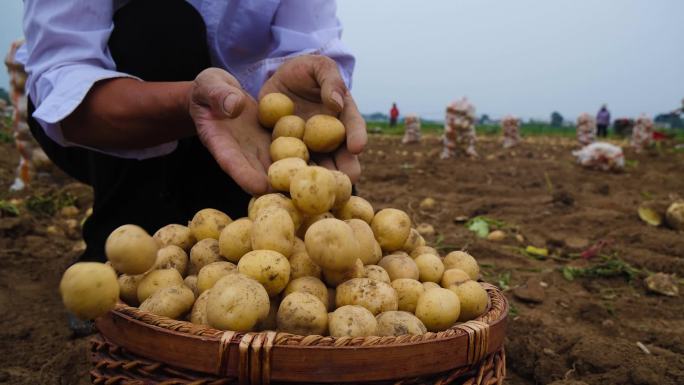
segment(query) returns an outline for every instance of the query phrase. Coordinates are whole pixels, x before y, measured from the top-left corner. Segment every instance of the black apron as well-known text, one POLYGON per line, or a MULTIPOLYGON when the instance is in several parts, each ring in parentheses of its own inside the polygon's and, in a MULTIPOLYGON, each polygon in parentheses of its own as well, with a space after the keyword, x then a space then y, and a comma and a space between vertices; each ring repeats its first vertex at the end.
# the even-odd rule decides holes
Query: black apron
MULTIPOLYGON (((50 159, 65 172, 81 182, 92 186, 94 190, 93 215, 84 223, 83 234, 87 247, 80 260, 105 261, 104 244, 108 234, 118 226, 129 223, 141 226, 151 234, 164 225, 172 223, 186 224, 199 209, 210 207, 223 211, 233 218, 246 216, 246 209, 250 198, 219 166, 197 137, 179 140, 177 149, 168 155, 144 160, 123 159, 78 147, 62 147, 50 139, 32 116, 34 105, 29 101, 29 125, 33 134, 50 159)), ((133 0, 114 14, 114 28, 108 44, 118 71, 134 75, 146 81, 191 81, 203 70, 211 66, 206 39, 206 29, 200 14, 184 0, 133 0)))

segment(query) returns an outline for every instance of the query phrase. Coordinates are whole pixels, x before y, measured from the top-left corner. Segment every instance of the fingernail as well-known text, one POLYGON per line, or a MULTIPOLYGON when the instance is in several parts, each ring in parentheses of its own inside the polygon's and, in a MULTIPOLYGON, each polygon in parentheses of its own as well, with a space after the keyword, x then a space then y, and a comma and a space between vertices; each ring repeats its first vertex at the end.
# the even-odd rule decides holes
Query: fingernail
POLYGON ((333 101, 337 104, 340 109, 342 109, 344 104, 342 95, 337 92, 338 91, 333 91, 331 97, 333 101))
POLYGON ((239 100, 240 96, 234 93, 229 93, 224 100, 223 105, 224 111, 228 116, 232 116, 233 113, 236 108, 237 104, 239 100))

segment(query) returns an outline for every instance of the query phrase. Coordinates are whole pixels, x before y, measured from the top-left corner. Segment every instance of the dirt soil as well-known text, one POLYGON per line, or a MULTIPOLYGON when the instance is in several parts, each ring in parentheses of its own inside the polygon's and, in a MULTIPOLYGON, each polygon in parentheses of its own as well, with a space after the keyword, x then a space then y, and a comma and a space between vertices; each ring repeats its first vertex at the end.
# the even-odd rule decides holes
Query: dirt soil
MULTIPOLYGON (((426 137, 420 145, 403 146, 397 137, 371 136, 369 149, 362 157, 364 173, 358 187, 359 194, 379 208, 394 206, 408 211, 415 223, 432 224, 436 234, 425 237, 445 252, 452 249, 467 249, 482 263, 484 279, 505 288, 512 307, 507 340, 508 385, 549 384, 559 385, 606 384, 661 385, 684 384, 684 303, 682 296, 670 297, 647 292, 642 279, 650 272, 665 272, 684 276, 684 233, 642 223, 635 210, 645 199, 670 200, 684 193, 684 154, 667 150, 636 154, 627 151, 628 170, 617 174, 580 169, 570 154, 575 142, 567 139, 534 138, 513 149, 503 150, 495 139, 484 139, 477 145, 482 158, 477 161, 464 158, 438 160, 439 145, 437 137, 426 137), (506 239, 496 242, 477 237, 464 226, 463 219, 481 215, 505 222, 506 239), (604 262, 609 257, 614 265, 623 268, 591 277, 575 277, 571 282, 562 273, 563 267, 592 268, 604 262), (580 258, 579 253, 600 241, 609 243, 594 258, 580 258), (532 257, 521 251, 529 245, 550 250, 550 257, 532 257), (434 208, 420 208, 420 202, 428 196, 436 200, 434 208)), ((73 220, 80 221, 91 202, 89 190, 57 172, 41 176, 30 191, 18 194, 5 194, 12 180, 18 156, 10 144, 0 144, 0 198, 27 200, 32 195, 70 193, 79 212, 36 215, 23 208, 19 217, 0 216, 0 384, 88 384, 87 339, 71 337, 57 289, 61 272, 78 256, 83 247, 73 220)))

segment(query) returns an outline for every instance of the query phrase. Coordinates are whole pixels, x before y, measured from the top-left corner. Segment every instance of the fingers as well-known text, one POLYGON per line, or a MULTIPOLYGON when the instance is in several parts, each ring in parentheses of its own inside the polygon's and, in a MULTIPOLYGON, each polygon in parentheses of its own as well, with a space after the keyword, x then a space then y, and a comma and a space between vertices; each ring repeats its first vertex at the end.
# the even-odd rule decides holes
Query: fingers
POLYGON ((358 156, 350 152, 344 147, 341 147, 335 154, 335 163, 338 169, 342 172, 348 175, 352 183, 353 184, 357 182, 361 174, 361 168, 358 156))
POLYGON ((345 96, 345 106, 340 115, 340 119, 346 128, 347 140, 346 146, 349 152, 356 155, 360 154, 363 150, 367 142, 367 131, 365 121, 361 115, 354 100, 348 91, 345 96))
POLYGON ((325 106, 336 113, 343 111, 345 104, 344 96, 348 93, 347 88, 342 78, 337 65, 335 61, 325 56, 309 56, 313 62, 314 76, 321 89, 321 100, 325 106))
POLYGON ((227 72, 216 68, 211 68, 201 72, 195 80, 195 87, 193 87, 192 102, 201 105, 210 107, 212 114, 215 118, 234 118, 240 115, 245 105, 247 98, 238 81, 231 75, 227 72))

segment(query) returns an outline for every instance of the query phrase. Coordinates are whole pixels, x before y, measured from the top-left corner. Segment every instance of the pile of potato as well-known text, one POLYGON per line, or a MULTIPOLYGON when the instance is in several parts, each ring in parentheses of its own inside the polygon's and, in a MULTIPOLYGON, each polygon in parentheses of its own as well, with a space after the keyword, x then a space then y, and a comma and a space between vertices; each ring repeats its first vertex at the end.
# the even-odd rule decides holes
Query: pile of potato
POLYGON ((151 236, 137 225, 124 225, 113 231, 106 242, 107 264, 90 262, 73 264, 64 274, 60 289, 66 307, 81 318, 96 318, 111 309, 119 298, 130 305, 155 314, 224 330, 243 331, 274 330, 301 335, 360 336, 389 336, 440 331, 483 314, 488 304, 488 294, 476 280, 480 273, 476 260, 466 252, 454 251, 443 257, 413 228, 410 217, 401 210, 389 208, 376 211, 368 201, 352 194, 352 183, 345 174, 309 164, 309 152, 332 152, 341 145, 345 137, 345 126, 333 116, 316 115, 306 121, 294 115, 293 102, 283 94, 269 94, 259 102, 259 119, 262 125, 274 128, 271 155, 273 162, 268 171, 269 183, 276 192, 253 198, 249 205, 247 217, 233 220, 225 213, 209 208, 197 212, 188 225, 168 224, 151 236))

